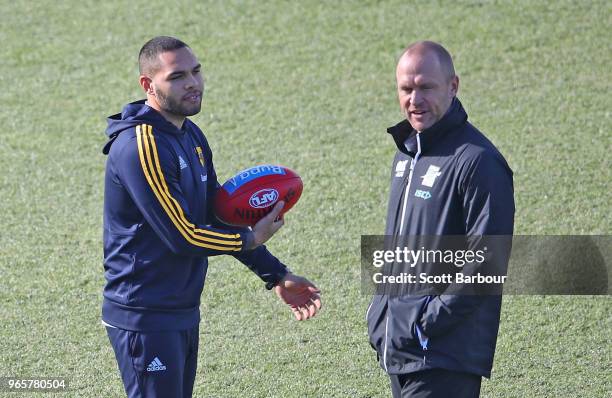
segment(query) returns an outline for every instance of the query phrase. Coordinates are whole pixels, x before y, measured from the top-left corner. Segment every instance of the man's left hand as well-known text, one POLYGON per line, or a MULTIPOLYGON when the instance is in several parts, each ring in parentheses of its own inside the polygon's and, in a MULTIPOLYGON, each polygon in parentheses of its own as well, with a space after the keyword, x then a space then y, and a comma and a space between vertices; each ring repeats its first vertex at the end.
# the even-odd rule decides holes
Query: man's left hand
POLYGON ((305 278, 295 275, 291 273, 287 273, 274 289, 279 298, 289 305, 297 320, 305 320, 314 317, 321 308, 320 290, 305 278))

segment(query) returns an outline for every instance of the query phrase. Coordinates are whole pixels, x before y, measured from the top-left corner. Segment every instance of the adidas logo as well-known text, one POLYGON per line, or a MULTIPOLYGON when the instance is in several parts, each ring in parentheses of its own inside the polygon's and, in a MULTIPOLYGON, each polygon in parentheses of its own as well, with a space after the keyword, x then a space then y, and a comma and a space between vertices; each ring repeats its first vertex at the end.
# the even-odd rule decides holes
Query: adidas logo
POLYGON ((166 366, 162 364, 158 357, 155 357, 153 361, 149 364, 146 370, 149 372, 158 371, 162 371, 166 370, 166 366))
POLYGON ((187 167, 187 164, 184 159, 180 156, 179 157, 179 165, 181 170, 187 167))

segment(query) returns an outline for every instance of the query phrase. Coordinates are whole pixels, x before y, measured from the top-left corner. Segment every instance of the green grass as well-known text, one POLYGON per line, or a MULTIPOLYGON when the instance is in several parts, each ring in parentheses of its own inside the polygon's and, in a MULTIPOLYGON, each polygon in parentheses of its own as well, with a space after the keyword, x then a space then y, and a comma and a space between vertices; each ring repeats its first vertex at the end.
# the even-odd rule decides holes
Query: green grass
MULTIPOLYGON (((453 53, 461 80, 460 96, 473 122, 498 146, 515 172, 516 232, 520 234, 610 234, 611 128, 611 43, 612 7, 610 2, 449 1, 423 2, 342 1, 327 5, 316 2, 195 2, 130 1, 36 2, 0 0, 0 192, 3 206, 0 221, 0 376, 65 376, 74 390, 61 396, 121 396, 122 388, 114 357, 99 318, 102 284, 101 213, 103 186, 105 116, 118 111, 124 103, 143 97, 137 84, 136 55, 143 42, 157 34, 174 34, 189 43, 203 62, 207 85, 203 110, 194 120, 203 128, 214 151, 216 167, 221 180, 250 165, 265 162, 285 164, 300 172, 305 184, 304 194, 282 230, 268 246, 297 272, 316 282, 323 291, 325 309, 315 320, 299 324, 245 267, 230 259, 213 258, 202 301, 201 345, 195 395, 202 397, 389 397, 388 382, 367 342, 364 314, 369 298, 359 292, 359 235, 383 232, 389 169, 394 147, 384 130, 401 119, 394 88, 395 60, 405 45, 422 37, 440 41, 453 53)), ((505 297, 493 378, 483 384, 483 397, 605 397, 612 391, 610 372, 612 313, 609 297, 516 297, 505 297)))

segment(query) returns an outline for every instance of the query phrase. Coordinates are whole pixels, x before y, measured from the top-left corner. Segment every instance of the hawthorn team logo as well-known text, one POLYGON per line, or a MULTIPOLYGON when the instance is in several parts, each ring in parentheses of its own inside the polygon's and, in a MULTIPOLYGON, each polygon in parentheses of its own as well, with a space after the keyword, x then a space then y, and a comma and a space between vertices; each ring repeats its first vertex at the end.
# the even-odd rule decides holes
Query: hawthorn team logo
POLYGON ((202 149, 200 146, 196 146, 195 149, 198 156, 200 162, 203 167, 205 163, 205 162, 202 149))

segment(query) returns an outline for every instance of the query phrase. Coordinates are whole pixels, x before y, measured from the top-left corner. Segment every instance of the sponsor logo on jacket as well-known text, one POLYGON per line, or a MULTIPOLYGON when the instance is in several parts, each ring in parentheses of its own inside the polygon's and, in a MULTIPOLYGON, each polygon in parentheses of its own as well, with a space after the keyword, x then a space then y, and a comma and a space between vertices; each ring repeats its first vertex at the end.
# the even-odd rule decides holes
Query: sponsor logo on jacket
POLYGON ((432 197, 431 193, 429 191, 421 190, 416 190, 415 195, 413 196, 426 200, 432 197))
POLYGON ((395 177, 403 177, 407 166, 408 160, 404 160, 402 161, 398 161, 395 168, 395 177))
POLYGON ((434 184, 437 177, 441 176, 440 167, 434 165, 430 165, 425 175, 421 176, 422 180, 422 185, 429 187, 433 187, 434 184))

